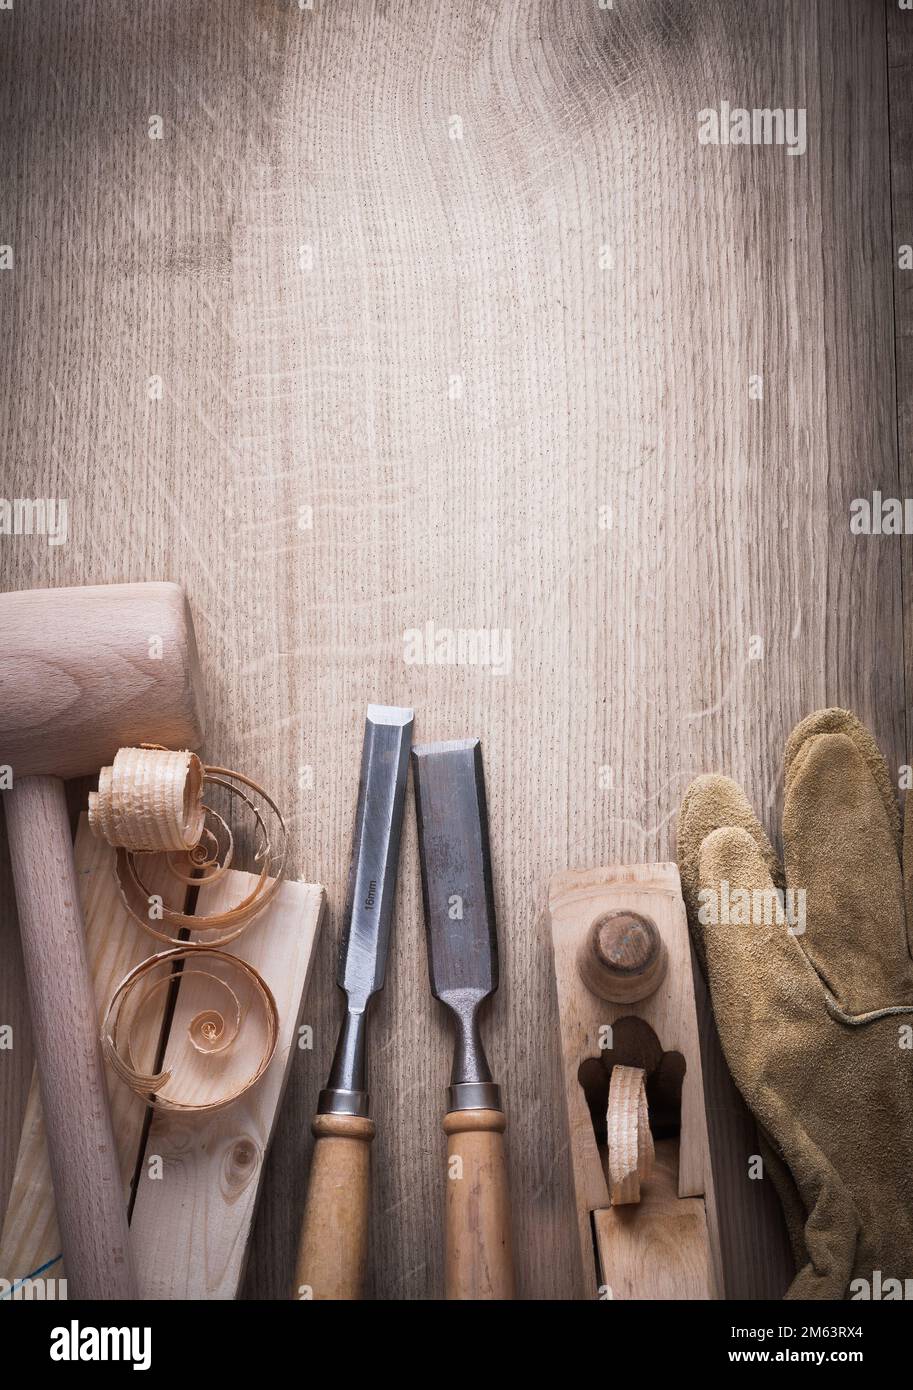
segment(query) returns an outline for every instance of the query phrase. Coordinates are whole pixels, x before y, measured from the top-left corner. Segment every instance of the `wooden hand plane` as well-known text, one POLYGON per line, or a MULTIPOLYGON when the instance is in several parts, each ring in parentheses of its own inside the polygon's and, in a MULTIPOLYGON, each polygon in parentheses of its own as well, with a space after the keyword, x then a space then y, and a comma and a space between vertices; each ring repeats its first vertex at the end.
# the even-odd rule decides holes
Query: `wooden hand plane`
POLYGON ((709 1149, 688 930, 677 867, 669 863, 561 872, 550 881, 549 905, 583 1286, 600 1299, 713 1299, 722 1287, 717 1216, 709 1149))

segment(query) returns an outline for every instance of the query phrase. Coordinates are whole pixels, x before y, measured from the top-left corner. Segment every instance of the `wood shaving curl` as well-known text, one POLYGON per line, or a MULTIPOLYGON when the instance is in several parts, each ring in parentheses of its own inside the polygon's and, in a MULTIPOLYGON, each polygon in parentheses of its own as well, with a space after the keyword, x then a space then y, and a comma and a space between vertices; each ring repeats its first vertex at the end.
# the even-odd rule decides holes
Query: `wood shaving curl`
POLYGON ((167 946, 184 940, 203 949, 223 946, 236 939, 273 899, 284 877, 288 850, 288 830, 276 803, 258 784, 232 769, 201 765, 195 755, 144 744, 140 749, 120 749, 112 768, 102 770, 98 794, 90 794, 90 825, 117 848, 115 871, 123 901, 132 918, 148 933, 167 946), (183 884, 199 889, 213 885, 233 864, 236 837, 226 819, 205 801, 206 788, 221 788, 240 801, 254 820, 257 845, 254 860, 260 875, 249 893, 235 905, 211 914, 188 913, 170 908, 145 882, 150 853, 169 850, 167 862, 170 875, 183 884), (273 813, 277 845, 273 845, 263 804, 273 813), (192 825, 195 837, 190 845, 186 843, 192 825), (178 821, 185 827, 178 844, 178 821), (194 763, 200 768, 198 787, 194 763))
POLYGON ((115 873, 126 910, 142 929, 171 948, 153 955, 130 971, 116 988, 106 1011, 101 1038, 104 1055, 118 1077, 155 1109, 205 1113, 230 1104, 256 1083, 269 1065, 278 1041, 279 1021, 275 997, 257 970, 249 962, 217 948, 234 941, 273 899, 284 877, 288 850, 288 828, 274 800, 255 782, 232 769, 203 765, 194 753, 146 745, 118 750, 112 766, 101 771, 98 791, 88 798, 91 831, 116 848, 115 873), (253 822, 258 877, 241 901, 209 915, 174 910, 146 885, 150 866, 159 864, 164 853, 170 876, 190 890, 210 887, 227 873, 235 859, 235 834, 228 820, 204 799, 207 788, 220 789, 240 803, 253 822), (164 1021, 174 1013, 163 1059, 158 1056, 164 1021), (272 834, 265 808, 272 813, 272 834))
POLYGON ((129 972, 114 992, 103 1021, 101 1038, 104 1055, 118 1077, 155 1109, 193 1113, 210 1112, 230 1104, 252 1087, 266 1071, 274 1054, 279 1034, 278 1008, 271 990, 254 966, 230 953, 188 945, 152 955, 129 972), (179 985, 194 990, 193 1016, 179 1030, 172 1026, 167 1048, 170 1064, 150 1071, 142 1055, 158 1045, 163 1003, 179 985), (264 1037, 251 1062, 242 1058, 245 1044, 249 1053, 252 1029, 258 1025, 264 1037), (226 1088, 213 1097, 213 1072, 202 1059, 216 1056, 220 1065, 216 1075, 226 1088), (259 1024, 254 1024, 255 1009, 260 1013, 259 1024))
POLYGON ((641 1200, 640 1184, 650 1178, 654 1163, 654 1147, 649 1121, 645 1071, 641 1068, 617 1065, 612 1068, 607 1113, 608 1157, 610 1198, 613 1206, 636 1203, 641 1200))
POLYGON ((203 766, 196 754, 186 750, 174 751, 163 748, 144 746, 140 748, 123 748, 118 751, 111 766, 100 770, 98 791, 88 794, 88 821, 92 832, 112 845, 134 851, 190 851, 199 841, 204 829, 204 811, 202 803, 203 766))

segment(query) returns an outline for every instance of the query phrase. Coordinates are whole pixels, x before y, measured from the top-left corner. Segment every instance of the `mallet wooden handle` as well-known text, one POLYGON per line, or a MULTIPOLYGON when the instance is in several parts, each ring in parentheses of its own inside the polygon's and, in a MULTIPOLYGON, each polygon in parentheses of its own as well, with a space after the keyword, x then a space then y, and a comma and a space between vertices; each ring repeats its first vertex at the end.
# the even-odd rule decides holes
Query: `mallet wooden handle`
POLYGON ((294 1299, 337 1300, 358 1300, 361 1296, 367 1256, 370 1185, 370 1146, 376 1131, 372 1120, 351 1115, 317 1114, 311 1127, 316 1137, 296 1269, 294 1299))
POLYGON ((88 963, 63 782, 52 776, 34 776, 15 780, 13 788, 3 793, 29 997, 41 1097, 69 1297, 90 1300, 135 1299, 137 1294, 129 1241, 125 1192, 109 1111, 107 1087, 99 1042, 98 1014, 88 963))
POLYGON ((514 1298, 514 1281, 509 1194, 504 1136, 506 1117, 500 1110, 478 1109, 448 1112, 443 1126, 448 1138, 448 1164, 446 1188, 446 1298, 456 1300, 497 1300, 514 1298))

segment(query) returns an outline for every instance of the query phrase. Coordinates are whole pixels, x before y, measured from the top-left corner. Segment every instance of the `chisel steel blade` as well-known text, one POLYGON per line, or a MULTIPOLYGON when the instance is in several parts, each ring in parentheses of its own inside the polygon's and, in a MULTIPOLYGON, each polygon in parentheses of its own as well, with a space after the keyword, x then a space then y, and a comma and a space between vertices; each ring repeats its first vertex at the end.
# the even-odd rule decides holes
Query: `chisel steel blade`
POLYGON ((496 928, 481 747, 478 739, 417 746, 413 751, 422 869, 423 892, 431 984, 434 995, 446 1003, 448 995, 470 989, 485 997, 498 987, 498 969, 496 928))
POLYGON ((367 714, 352 852, 336 983, 348 993, 351 1004, 365 1006, 370 995, 383 987, 390 937, 413 718, 413 710, 371 704, 367 714))
POLYGON ((492 1082, 478 1027, 478 1008, 498 987, 498 953, 487 812, 480 740, 469 740, 421 746, 412 749, 430 979, 433 993, 451 1010, 458 1028, 451 1089, 492 1082))
POLYGON ((318 1113, 368 1115, 368 1097, 366 1077, 366 1019, 369 1000, 383 985, 391 931, 413 716, 411 709, 370 705, 367 712, 351 860, 336 983, 347 993, 347 1005, 327 1086, 318 1101, 318 1113))

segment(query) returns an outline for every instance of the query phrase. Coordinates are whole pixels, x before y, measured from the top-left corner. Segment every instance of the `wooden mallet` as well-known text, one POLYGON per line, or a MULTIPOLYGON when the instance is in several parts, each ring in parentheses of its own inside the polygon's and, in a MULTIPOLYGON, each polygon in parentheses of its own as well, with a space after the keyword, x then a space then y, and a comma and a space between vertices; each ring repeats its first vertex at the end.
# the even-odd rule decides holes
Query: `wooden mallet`
POLYGON ((14 592, 0 596, 0 764, 11 784, 3 791, 45 1125, 70 1299, 124 1299, 136 1297, 123 1184, 111 1122, 99 1038, 97 1007, 85 952, 85 941, 63 780, 95 773, 122 747, 155 741, 174 748, 198 748, 202 740, 199 664, 189 607, 181 589, 171 583, 145 583, 14 592))

